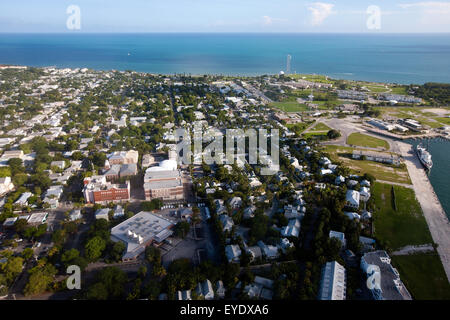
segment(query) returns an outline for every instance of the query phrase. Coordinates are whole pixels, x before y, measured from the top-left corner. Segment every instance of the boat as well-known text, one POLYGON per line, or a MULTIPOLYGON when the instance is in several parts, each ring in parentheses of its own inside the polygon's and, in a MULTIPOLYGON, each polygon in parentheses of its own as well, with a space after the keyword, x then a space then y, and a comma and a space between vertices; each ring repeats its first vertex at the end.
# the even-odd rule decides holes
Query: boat
POLYGON ((432 170, 431 169, 433 165, 431 154, 427 151, 427 149, 420 144, 416 146, 416 152, 420 161, 424 167, 428 170, 432 170))

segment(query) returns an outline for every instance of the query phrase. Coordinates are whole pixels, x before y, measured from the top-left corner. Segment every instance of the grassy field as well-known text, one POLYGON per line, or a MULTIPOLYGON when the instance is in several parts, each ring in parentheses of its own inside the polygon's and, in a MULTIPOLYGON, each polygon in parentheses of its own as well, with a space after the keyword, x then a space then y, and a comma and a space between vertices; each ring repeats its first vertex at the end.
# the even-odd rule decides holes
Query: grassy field
POLYGON ((298 103, 294 101, 288 101, 286 102, 275 102, 271 104, 271 106, 279 109, 285 112, 302 112, 307 111, 309 110, 308 106, 301 104, 298 103))
POLYGON ((391 93, 393 94, 408 95, 407 91, 407 87, 403 86, 400 86, 396 87, 392 87, 391 90, 392 90, 391 93))
POLYGON ((403 166, 398 167, 366 160, 354 160, 344 155, 351 155, 353 151, 359 149, 348 147, 328 145, 324 147, 324 151, 330 154, 331 161, 341 161, 348 167, 352 169, 352 173, 362 175, 366 173, 373 175, 376 179, 386 181, 399 183, 412 184, 406 168, 403 166))
POLYGON ((367 86, 364 86, 372 92, 377 93, 382 93, 390 91, 384 86, 380 85, 365 85, 367 86))
POLYGON ((307 129, 310 124, 311 126, 311 123, 309 122, 301 122, 303 123, 290 124, 286 124, 286 127, 290 130, 298 134, 302 133, 303 131, 307 129))
POLYGON ((421 300, 450 300, 450 286, 440 259, 436 253, 434 254, 418 254, 402 256, 392 256, 393 264, 398 270, 401 278, 410 292, 414 299, 421 300))
POLYGON ((335 82, 334 81, 329 79, 327 79, 327 76, 321 75, 301 74, 291 74, 287 75, 291 78, 296 79, 303 79, 309 81, 321 83, 331 84, 335 82))
POLYGON ((443 124, 448 125, 450 125, 450 118, 446 117, 438 117, 435 119, 443 124))
POLYGON ((311 132, 303 133, 303 137, 306 139, 314 137, 323 136, 327 136, 327 132, 321 131, 323 132, 318 131, 320 132, 311 132))
POLYGON ((418 108, 420 107, 375 107, 375 109, 380 111, 381 115, 377 118, 382 118, 386 116, 393 116, 399 118, 412 118, 419 121, 421 124, 430 126, 432 128, 438 128, 444 125, 450 125, 450 118, 446 118, 432 112, 423 111, 427 109, 431 107, 418 108))
POLYGON ((412 189, 399 186, 393 186, 395 193, 395 203, 397 210, 394 209, 394 201, 392 193, 392 186, 388 184, 377 183, 372 187, 372 195, 375 205, 374 218, 375 234, 378 239, 384 241, 388 246, 394 250, 407 245, 416 245, 433 243, 431 235, 419 204, 412 189))
POLYGON ((376 148, 381 147, 387 150, 389 149, 389 145, 387 141, 373 137, 359 133, 352 133, 347 139, 347 144, 351 145, 376 148))
POLYGON ((324 124, 325 123, 320 122, 318 123, 313 127, 308 131, 315 132, 323 131, 327 132, 331 130, 331 128, 324 124))

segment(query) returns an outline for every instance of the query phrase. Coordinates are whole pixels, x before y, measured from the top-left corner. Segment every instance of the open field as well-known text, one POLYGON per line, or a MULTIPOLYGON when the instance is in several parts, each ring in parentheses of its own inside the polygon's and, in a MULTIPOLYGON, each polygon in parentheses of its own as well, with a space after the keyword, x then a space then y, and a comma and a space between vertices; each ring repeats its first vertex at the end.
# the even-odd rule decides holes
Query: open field
POLYGON ((352 170, 353 173, 360 174, 368 173, 374 176, 377 180, 381 180, 395 183, 412 184, 407 171, 407 169, 403 166, 397 167, 386 164, 365 160, 354 160, 349 158, 353 151, 359 149, 349 147, 328 145, 324 147, 324 151, 330 154, 331 161, 341 161, 352 170))
POLYGON ((375 236, 380 240, 384 241, 388 246, 394 250, 407 245, 417 245, 433 243, 432 237, 418 201, 413 190, 399 186, 395 186, 376 182, 372 188, 372 195, 375 206, 374 216, 375 236), (392 190, 393 188, 395 192, 395 205, 392 190))
POLYGON ((318 132, 311 132, 303 133, 303 136, 305 139, 313 137, 323 136, 327 136, 327 131, 320 131, 318 132))
POLYGON ((430 300, 446 300, 450 299, 450 285, 447 279, 444 269, 437 253, 430 254, 423 253, 418 254, 399 256, 392 256, 393 264, 398 270, 401 278, 412 295, 414 299, 423 300, 425 299, 430 300))
POLYGON ((386 86, 380 85, 366 85, 364 86, 372 92, 375 93, 381 93, 388 92, 389 90, 386 86))
POLYGON ((359 133, 353 133, 348 137, 347 142, 347 144, 352 145, 366 147, 377 148, 381 147, 387 150, 389 149, 389 145, 387 141, 370 136, 359 133))
POLYGON ((296 79, 302 79, 308 81, 320 83, 332 84, 335 82, 332 80, 328 79, 328 77, 324 75, 320 75, 302 74, 291 74, 287 75, 291 78, 296 79))
POLYGON ((446 125, 450 125, 450 118, 448 117, 439 117, 437 118, 436 119, 436 120, 446 125))
POLYGON ((406 86, 399 86, 397 87, 391 87, 391 93, 393 94, 408 95, 407 88, 406 86))
POLYGON ((298 134, 299 134, 306 130, 311 124, 310 122, 300 122, 302 123, 290 124, 286 124, 286 127, 290 130, 298 134))
POLYGON ((331 130, 331 128, 324 124, 325 123, 320 122, 318 123, 313 127, 308 131, 315 132, 323 131, 327 132, 331 130))
POLYGON ((302 112, 307 111, 309 110, 308 106, 301 104, 298 103, 294 101, 287 101, 285 102, 273 102, 270 106, 274 107, 281 110, 285 112, 302 112))
POLYGON ((432 128, 439 128, 445 125, 450 125, 450 118, 444 117, 442 116, 450 113, 450 108, 441 108, 419 107, 376 107, 375 109, 380 111, 381 115, 377 118, 381 119, 388 116, 390 117, 403 118, 412 118, 420 122, 421 124, 430 126, 432 128))

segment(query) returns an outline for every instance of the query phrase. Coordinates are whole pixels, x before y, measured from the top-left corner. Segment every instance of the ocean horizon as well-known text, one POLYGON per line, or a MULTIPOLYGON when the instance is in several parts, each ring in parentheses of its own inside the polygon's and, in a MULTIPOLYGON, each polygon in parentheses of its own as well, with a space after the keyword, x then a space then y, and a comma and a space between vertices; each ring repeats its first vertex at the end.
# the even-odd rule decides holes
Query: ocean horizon
POLYGON ((72 33, 0 33, 0 64, 20 65, 39 67, 53 66, 61 68, 88 68, 96 70, 125 70, 161 74, 216 74, 240 76, 255 76, 267 74, 275 74, 286 70, 287 54, 292 56, 291 73, 310 74, 322 74, 339 79, 408 84, 422 84, 426 82, 441 82, 450 83, 450 33, 420 34, 378 34, 308 33, 204 33, 72 33))

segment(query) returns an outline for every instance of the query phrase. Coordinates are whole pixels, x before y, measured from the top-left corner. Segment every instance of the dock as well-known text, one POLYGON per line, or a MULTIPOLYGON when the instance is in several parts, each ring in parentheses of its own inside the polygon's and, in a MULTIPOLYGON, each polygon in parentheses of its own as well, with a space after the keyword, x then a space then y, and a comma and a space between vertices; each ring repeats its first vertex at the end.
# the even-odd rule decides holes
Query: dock
POLYGON ((401 142, 397 142, 399 148, 404 159, 412 182, 416 197, 421 207, 434 242, 438 244, 437 251, 439 255, 448 279, 450 283, 450 222, 435 192, 423 167, 415 153, 411 145, 401 142))

